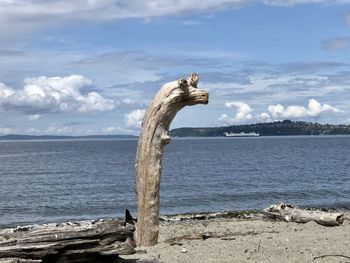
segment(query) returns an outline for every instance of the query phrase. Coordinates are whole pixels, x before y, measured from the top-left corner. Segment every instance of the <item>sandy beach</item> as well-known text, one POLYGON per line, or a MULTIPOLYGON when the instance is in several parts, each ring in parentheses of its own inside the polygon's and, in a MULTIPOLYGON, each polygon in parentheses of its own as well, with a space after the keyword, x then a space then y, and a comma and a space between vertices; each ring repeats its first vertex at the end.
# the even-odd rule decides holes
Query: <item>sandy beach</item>
POLYGON ((153 247, 138 247, 135 255, 121 256, 123 262, 154 262, 153 260, 164 263, 184 262, 188 263, 257 262, 319 262, 350 262, 350 213, 346 212, 343 225, 335 227, 325 227, 313 222, 303 224, 290 222, 277 222, 265 220, 258 216, 243 219, 235 218, 227 218, 198 221, 194 220, 172 223, 162 223, 160 227, 159 244, 153 247))

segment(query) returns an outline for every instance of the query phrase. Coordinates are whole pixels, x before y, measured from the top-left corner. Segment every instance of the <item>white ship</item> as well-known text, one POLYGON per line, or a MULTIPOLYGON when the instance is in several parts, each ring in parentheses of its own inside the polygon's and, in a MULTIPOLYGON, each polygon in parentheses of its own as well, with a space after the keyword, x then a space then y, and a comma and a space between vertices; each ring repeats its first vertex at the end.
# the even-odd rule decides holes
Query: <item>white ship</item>
POLYGON ((231 133, 226 132, 224 133, 226 137, 256 137, 260 136, 260 134, 255 132, 251 132, 247 133, 246 132, 234 133, 231 132, 231 133))

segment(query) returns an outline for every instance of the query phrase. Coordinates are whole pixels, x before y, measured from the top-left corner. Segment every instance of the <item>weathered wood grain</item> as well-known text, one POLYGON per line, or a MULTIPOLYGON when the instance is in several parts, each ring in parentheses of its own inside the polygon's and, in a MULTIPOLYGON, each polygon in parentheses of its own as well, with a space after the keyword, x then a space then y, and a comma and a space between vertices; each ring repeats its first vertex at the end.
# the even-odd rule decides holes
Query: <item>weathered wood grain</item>
POLYGON ((197 84, 199 79, 197 74, 193 74, 187 79, 170 82, 164 85, 155 96, 147 108, 142 124, 139 140, 135 165, 136 181, 136 189, 138 220, 136 230, 136 239, 137 245, 150 246, 156 244, 158 239, 160 190, 160 180, 162 168, 162 161, 163 147, 170 142, 170 138, 168 134, 169 127, 177 112, 185 106, 208 103, 208 92, 197 88, 197 84))
POLYGON ((329 226, 340 226, 343 222, 343 214, 336 212, 328 212, 317 210, 310 210, 302 209, 296 206, 282 203, 275 205, 271 205, 271 206, 263 210, 266 215, 273 218, 289 222, 305 223, 307 222, 314 221, 320 225, 329 226))
POLYGON ((57 224, 56 223, 50 224, 25 226, 0 230, 0 262, 93 262, 113 262, 117 259, 119 255, 135 253, 134 248, 133 233, 135 229, 134 225, 130 224, 118 219, 105 219, 103 220, 72 222, 57 224))

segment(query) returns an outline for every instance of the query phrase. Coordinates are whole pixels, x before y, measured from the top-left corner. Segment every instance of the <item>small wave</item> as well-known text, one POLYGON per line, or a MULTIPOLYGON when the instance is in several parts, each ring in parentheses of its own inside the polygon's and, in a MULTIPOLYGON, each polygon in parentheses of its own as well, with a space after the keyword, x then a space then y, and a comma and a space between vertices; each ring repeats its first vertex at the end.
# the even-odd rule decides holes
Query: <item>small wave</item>
MULTIPOLYGON (((169 223, 174 222, 196 220, 204 220, 224 218, 252 219, 260 219, 265 218, 265 214, 263 210, 257 209, 253 209, 249 210, 233 210, 213 212, 209 212, 187 213, 167 215, 160 216, 160 221, 169 223)), ((345 204, 338 205, 334 204, 333 206, 299 206, 302 208, 308 210, 318 210, 326 212, 346 212, 350 210, 349 204, 345 204)))
POLYGON ((8 154, 0 154, 0 158, 11 158, 22 157, 31 156, 42 155, 59 154, 64 152, 56 151, 52 151, 50 152, 40 152, 28 153, 24 153, 8 154))
POLYGON ((166 215, 160 216, 160 221, 169 222, 185 221, 190 220, 204 220, 222 218, 242 218, 246 219, 261 218, 262 216, 262 211, 260 210, 241 210, 239 211, 228 211, 210 212, 188 213, 170 215, 166 215))

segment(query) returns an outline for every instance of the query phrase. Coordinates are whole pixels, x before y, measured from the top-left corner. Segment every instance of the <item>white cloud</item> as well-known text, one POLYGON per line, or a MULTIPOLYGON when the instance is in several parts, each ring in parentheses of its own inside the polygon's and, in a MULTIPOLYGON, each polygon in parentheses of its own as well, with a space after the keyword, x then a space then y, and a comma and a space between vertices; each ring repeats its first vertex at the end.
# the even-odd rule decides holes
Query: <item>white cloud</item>
POLYGON ((265 112, 261 113, 261 114, 257 116, 257 119, 262 122, 271 122, 271 118, 269 114, 265 112))
POLYGON ((281 104, 278 104, 274 105, 269 105, 268 107, 268 111, 273 115, 271 116, 275 119, 278 119, 279 116, 283 115, 284 110, 285 110, 283 106, 281 104))
POLYGON ((102 128, 102 132, 107 133, 113 133, 117 131, 119 129, 116 127, 110 126, 112 127, 102 128))
POLYGON ((339 113, 343 112, 343 111, 339 109, 328 104, 322 104, 315 100, 316 99, 312 99, 309 101, 308 108, 308 115, 312 116, 316 116, 322 113, 323 112, 327 112, 339 113))
POLYGON ((250 3, 250 0, 209 0, 201 1, 197 0, 191 1, 181 1, 169 0, 165 1, 159 0, 146 1, 132 0, 73 0, 59 0, 55 1, 37 0, 0 0, 0 39, 7 40, 8 36, 18 36, 43 27, 53 26, 51 24, 65 24, 73 22, 101 22, 126 19, 142 19, 147 22, 155 17, 187 15, 195 13, 213 12, 215 10, 238 7, 244 4, 250 3))
POLYGON ((36 114, 34 115, 30 115, 29 118, 31 120, 37 120, 42 116, 40 114, 36 114))
MULTIPOLYGON (((134 0, 101 0, 97 1, 93 0, 74 0, 76 1, 64 0, 49 1, 43 0, 2 0, 0 3, 0 14, 7 19, 27 21, 35 20, 39 21, 52 19, 91 20, 103 21, 132 18, 149 18, 163 16, 174 16, 185 15, 223 9, 240 7, 243 5, 251 4, 252 0, 191 0, 193 1, 161 0, 144 1, 134 0)), ((316 3, 345 4, 350 2, 349 0, 263 0, 258 2, 268 5, 281 5, 285 6, 303 4, 316 3)))
POLYGON ((323 42, 323 48, 327 49, 328 50, 338 50, 350 48, 350 37, 343 37, 339 38, 336 38, 328 40, 323 42))
POLYGON ((309 117, 314 117, 318 116, 323 113, 327 112, 330 113, 339 113, 343 112, 343 111, 339 109, 328 104, 322 104, 317 101, 318 100, 312 99, 310 101, 309 99, 308 107, 301 106, 297 105, 293 105, 289 106, 286 108, 280 104, 272 105, 268 106, 268 110, 271 114, 274 119, 298 118, 309 117))
POLYGON ((329 77, 320 74, 298 73, 293 72, 283 73, 278 72, 273 74, 263 74, 253 73, 245 75, 244 82, 239 79, 234 79, 227 82, 216 82, 203 84, 207 90, 218 97, 227 97, 232 96, 236 97, 239 95, 252 97, 257 95, 258 93, 260 101, 265 96, 268 100, 275 99, 283 99, 289 96, 291 91, 295 97, 302 96, 307 97, 319 95, 326 90, 325 89, 326 85, 329 85, 329 77), (272 93, 274 97, 272 98, 272 93))
POLYGON ((133 99, 128 98, 124 98, 123 100, 122 98, 122 103, 128 105, 132 105, 136 103, 133 99))
POLYGON ((67 77, 48 77, 44 76, 36 78, 27 78, 24 82, 24 88, 21 90, 14 90, 1 83, 0 84, 0 107, 4 110, 14 110, 29 114, 36 116, 40 113, 65 112, 81 112, 83 113, 95 111, 112 111, 115 107, 115 102, 110 99, 106 99, 96 92, 92 92, 85 94, 82 93, 83 88, 92 85, 92 81, 82 76, 76 75, 72 75, 67 77))
POLYGON ((15 130, 11 129, 12 128, 5 127, 1 128, 0 126, 0 135, 6 135, 15 133, 15 130))
POLYGON ((101 22, 133 18, 142 19, 146 22, 155 17, 170 16, 184 16, 199 13, 211 13, 214 11, 237 8, 242 6, 260 2, 267 5, 288 6, 311 3, 317 4, 342 4, 349 3, 349 0, 265 0, 261 1, 243 0, 194 0, 190 1, 162 0, 143 1, 135 0, 101 0, 97 1, 93 0, 58 0, 54 1, 40 0, 0 0, 0 34, 5 35, 10 35, 17 31, 26 33, 32 29, 39 28, 61 22, 65 24, 73 21, 78 21, 101 22))
POLYGON ((73 1, 67 0, 48 1, 44 0, 13 0, 9 1, 3 0, 0 3, 0 14, 7 19, 26 20, 38 20, 61 19, 103 21, 131 18, 149 18, 163 16, 172 16, 181 14, 198 13, 210 10, 219 10, 228 7, 236 7, 251 2, 248 0, 204 0, 182 1, 170 0, 166 1, 158 0, 149 1, 129 0, 101 0, 97 1, 85 0, 77 0, 73 1))
POLYGON ((136 109, 138 110, 133 110, 133 111, 125 115, 125 126, 126 128, 135 129, 139 129, 141 126, 142 121, 145 113, 145 109, 136 109))
POLYGON ((248 104, 240 101, 233 101, 231 102, 227 102, 226 101, 225 106, 229 108, 235 108, 236 110, 236 114, 232 117, 227 116, 229 115, 223 114, 219 119, 220 121, 226 124, 242 123, 247 121, 252 120, 253 116, 251 115, 252 109, 248 104))
POLYGON ((78 111, 82 112, 101 111, 110 111, 114 109, 115 107, 113 100, 103 98, 101 95, 96 92, 89 92, 86 97, 81 99, 81 105, 78 110, 78 111))
POLYGON ((291 6, 303 4, 321 4, 319 3, 328 4, 345 4, 350 3, 350 1, 348 0, 263 0, 262 2, 265 4, 269 5, 284 6, 291 6))
POLYGON ((69 135, 73 133, 73 131, 72 127, 68 126, 66 126, 58 124, 53 124, 50 126, 45 130, 44 131, 45 134, 56 135, 69 135))
POLYGON ((41 132, 39 129, 35 128, 30 128, 26 130, 26 134, 40 134, 41 132))
POLYGON ((302 106, 298 105, 292 105, 285 108, 282 104, 269 105, 267 109, 268 112, 264 112, 253 115, 252 113, 253 111, 251 107, 247 104, 241 101, 237 102, 228 102, 224 105, 229 108, 236 108, 237 112, 233 117, 230 117, 226 114, 222 114, 218 120, 226 124, 240 124, 258 122, 269 122, 277 120, 290 119, 305 119, 305 120, 314 118, 326 113, 331 114, 344 113, 344 111, 332 106, 328 104, 322 104, 314 99, 310 99, 307 107, 302 106))

